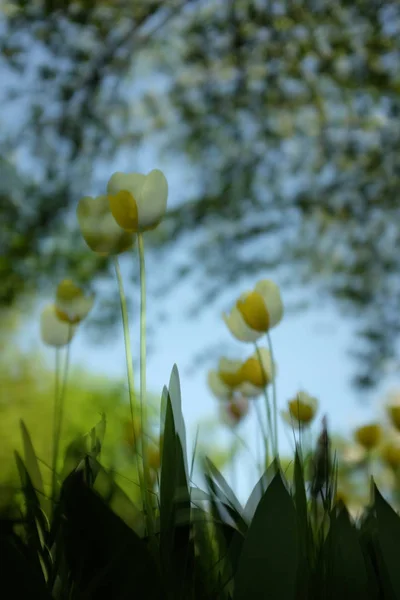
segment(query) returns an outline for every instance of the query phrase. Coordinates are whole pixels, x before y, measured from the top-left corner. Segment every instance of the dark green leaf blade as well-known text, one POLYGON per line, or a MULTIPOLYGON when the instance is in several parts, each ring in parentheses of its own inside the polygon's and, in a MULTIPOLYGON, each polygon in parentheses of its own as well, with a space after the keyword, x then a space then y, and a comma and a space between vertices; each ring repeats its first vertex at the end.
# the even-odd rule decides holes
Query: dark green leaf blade
POLYGON ((368 597, 368 575, 363 553, 359 541, 357 532, 354 525, 351 523, 347 510, 343 507, 337 517, 331 520, 331 526, 325 542, 326 557, 328 570, 327 588, 332 599, 337 598, 357 600, 368 597))
POLYGON ((268 598, 268 600, 290 600, 295 599, 298 563, 298 539, 295 509, 291 497, 284 484, 280 473, 277 473, 258 505, 244 543, 235 580, 234 600, 246 600, 250 598, 268 598))
POLYGON ((378 530, 378 538, 384 562, 386 566, 388 574, 395 598, 400 598, 400 517, 391 507, 382 496, 374 483, 374 501, 377 518, 378 530))

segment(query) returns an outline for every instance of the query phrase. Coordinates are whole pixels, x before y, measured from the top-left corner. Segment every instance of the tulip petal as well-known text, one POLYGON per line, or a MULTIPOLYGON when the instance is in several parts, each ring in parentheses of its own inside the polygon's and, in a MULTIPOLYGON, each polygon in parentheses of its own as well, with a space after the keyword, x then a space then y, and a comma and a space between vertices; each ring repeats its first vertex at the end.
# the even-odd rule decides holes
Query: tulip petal
POLYGON ((137 200, 138 205, 139 223, 140 230, 152 229, 157 226, 165 215, 167 205, 168 189, 168 185, 165 175, 159 170, 154 168, 146 177, 140 195, 137 200))
POLYGON ((235 305, 229 314, 223 314, 222 317, 231 333, 238 340, 243 342, 254 343, 261 337, 262 333, 254 330, 249 327, 244 320, 240 312, 235 305))
POLYGON ((259 396, 262 392, 262 388, 255 386, 252 384, 248 382, 244 382, 238 386, 237 391, 241 393, 244 396, 248 398, 255 398, 259 396))
POLYGON ((242 366, 242 362, 241 361, 226 359, 228 358, 221 358, 219 362, 218 369, 218 374, 221 380, 229 387, 234 388, 239 385, 242 381, 241 375, 240 371, 242 366))
POLYGON ((113 195, 109 195, 109 204, 112 215, 120 227, 127 232, 134 233, 138 231, 138 209, 136 201, 131 192, 125 190, 121 190, 113 195))
POLYGON ((110 210, 108 196, 104 195, 96 197, 83 197, 79 202, 77 208, 77 218, 82 235, 86 243, 91 250, 101 255, 118 254, 127 250, 133 246, 133 235, 124 231, 116 222, 110 210))
POLYGON ((268 313, 269 319, 269 328, 271 328, 278 324, 282 320, 284 310, 279 287, 271 280, 260 280, 255 286, 255 291, 262 297, 268 313))
POLYGON ((48 304, 41 313, 40 324, 42 341, 49 346, 60 347, 67 345, 71 340, 77 327, 62 321, 57 317, 55 304, 48 304))
POLYGON ((138 173, 127 173, 117 172, 112 175, 107 186, 107 193, 110 195, 114 195, 123 190, 130 192, 138 204, 139 202, 146 177, 145 175, 138 173))
POLYGON ((211 370, 208 374, 208 385, 210 389, 214 395, 217 399, 226 399, 232 396, 232 389, 228 386, 223 383, 218 374, 216 370, 211 370))

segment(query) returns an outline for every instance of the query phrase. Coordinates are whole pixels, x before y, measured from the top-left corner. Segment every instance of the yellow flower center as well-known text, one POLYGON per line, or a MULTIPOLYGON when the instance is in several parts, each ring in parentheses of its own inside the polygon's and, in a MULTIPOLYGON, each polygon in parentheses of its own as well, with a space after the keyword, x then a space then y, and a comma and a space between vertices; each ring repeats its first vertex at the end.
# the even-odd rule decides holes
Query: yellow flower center
POLYGON ((399 432, 400 430, 400 405, 396 405, 394 406, 390 406, 389 409, 389 414, 393 425, 399 432))
POLYGON ((268 331, 270 322, 269 315, 262 297, 259 293, 253 291, 243 298, 238 300, 236 305, 247 325, 252 329, 259 332, 264 332, 268 331))
POLYGON ((313 406, 302 402, 297 399, 295 399, 289 402, 289 411, 292 417, 298 421, 298 422, 307 424, 313 419, 315 412, 313 406))
POLYGON ((356 430, 355 435, 357 442, 367 450, 370 450, 378 445, 381 437, 381 430, 380 426, 376 424, 371 424, 360 428, 356 430))
POLYGON ((117 194, 108 196, 110 209, 115 220, 121 228, 128 232, 134 233, 138 231, 138 211, 137 204, 132 194, 125 190, 121 190, 117 194))
POLYGON ((77 315, 74 316, 67 313, 56 307, 55 306, 55 311, 58 319, 64 322, 71 324, 71 325, 79 323, 81 321, 81 317, 77 315))
POLYGON ((223 382, 223 383, 229 387, 234 388, 241 384, 242 382, 242 377, 241 370, 240 368, 237 372, 231 371, 233 372, 227 371, 219 371, 218 375, 223 382))
POLYGON ((389 443, 382 449, 382 458, 387 465, 394 469, 400 466, 400 446, 395 444, 389 443))
POLYGON ((242 381, 246 381, 251 383, 255 386, 261 388, 265 387, 271 380, 269 373, 265 369, 264 367, 258 359, 254 357, 249 357, 243 364, 240 370, 242 381))
POLYGON ((80 287, 79 287, 71 280, 65 278, 58 286, 56 294, 56 299, 61 302, 67 302, 75 300, 75 299, 83 296, 83 292, 80 287))

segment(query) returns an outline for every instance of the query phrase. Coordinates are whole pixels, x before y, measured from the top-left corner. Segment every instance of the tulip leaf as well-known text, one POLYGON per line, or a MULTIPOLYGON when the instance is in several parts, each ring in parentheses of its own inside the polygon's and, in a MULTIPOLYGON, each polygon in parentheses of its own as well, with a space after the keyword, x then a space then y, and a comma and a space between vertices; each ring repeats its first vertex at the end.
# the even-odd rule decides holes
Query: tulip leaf
POLYGON ((163 404, 165 412, 161 419, 164 424, 161 464, 160 491, 160 550, 164 571, 169 579, 171 588, 180 594, 185 586, 186 565, 190 563, 193 550, 193 543, 190 538, 190 518, 191 510, 190 494, 188 484, 188 473, 186 453, 186 436, 181 407, 181 398, 178 372, 175 366, 171 374, 170 389, 163 391, 163 404))
POLYGON ((241 504, 223 476, 217 468, 210 459, 206 456, 206 465, 212 476, 226 497, 231 506, 241 515, 243 511, 241 504))
POLYGON ((244 509, 244 518, 249 522, 253 519, 255 512, 260 501, 268 487, 271 482, 276 474, 277 470, 277 466, 275 462, 272 462, 262 476, 258 481, 252 491, 248 499, 244 509))
POLYGON ((290 600, 295 599, 298 564, 298 536, 295 510, 292 499, 282 479, 281 473, 278 472, 261 499, 258 505, 244 542, 235 579, 235 585, 234 600, 246 600, 250 598, 260 598, 262 594, 270 600, 290 600))
POLYGON ((25 463, 32 485, 36 492, 41 506, 45 513, 49 515, 50 504, 45 495, 43 481, 37 458, 30 435, 23 420, 20 420, 20 425, 23 443, 25 463))
POLYGON ((186 478, 188 481, 189 475, 186 452, 187 448, 186 441, 186 433, 185 424, 182 412, 182 408, 181 393, 179 373, 176 364, 173 367, 170 378, 169 387, 169 394, 172 407, 176 435, 178 436, 182 450, 186 478))
POLYGON ((65 518, 63 526, 63 538, 66 559, 76 586, 76 595, 82 598, 95 598, 99 600, 113 598, 124 599, 132 598, 133 593, 139 598, 147 598, 157 600, 164 598, 159 570, 148 549, 147 544, 113 512, 96 492, 85 483, 83 469, 72 473, 63 484, 60 500, 65 518))
POLYGON ((347 511, 344 506, 337 516, 331 515, 331 520, 330 529, 324 544, 326 552, 327 568, 327 574, 328 578, 326 584, 329 591, 330 597, 335 598, 363 599, 368 597, 368 575, 363 554, 355 527, 351 522, 347 511))
POLYGON ((393 510, 380 493, 374 483, 374 501, 377 519, 379 544, 390 582, 395 597, 400 599, 400 570, 399 566, 400 562, 400 516, 393 510))

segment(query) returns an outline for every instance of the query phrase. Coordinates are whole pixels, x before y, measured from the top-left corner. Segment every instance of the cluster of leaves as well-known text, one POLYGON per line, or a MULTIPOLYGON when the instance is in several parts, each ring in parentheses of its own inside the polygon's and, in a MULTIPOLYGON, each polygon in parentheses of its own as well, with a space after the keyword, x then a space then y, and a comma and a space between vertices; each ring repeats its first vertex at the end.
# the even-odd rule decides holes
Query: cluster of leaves
POLYGON ((221 474, 211 461, 205 460, 207 493, 192 485, 188 466, 178 373, 174 367, 169 386, 163 393, 163 444, 159 493, 155 504, 158 514, 157 527, 153 535, 147 536, 143 529, 144 518, 101 466, 98 459, 105 426, 94 428, 79 447, 74 442, 67 451, 68 467, 50 524, 45 515, 49 510, 34 449, 26 428, 22 425, 24 460, 16 454, 26 506, 23 516, 17 519, 2 515, 0 541, 3 560, 2 582, 19 598, 34 594, 38 598, 127 598, 135 594, 139 597, 154 598, 232 599, 259 598, 367 598, 396 600, 400 595, 398 557, 400 550, 400 519, 374 486, 372 504, 357 525, 352 523, 344 506, 334 506, 334 478, 328 455, 317 452, 314 463, 314 476, 310 499, 305 486, 303 463, 299 451, 295 454, 293 483, 289 484, 277 463, 273 463, 258 483, 243 508, 221 474))
POLYGON ((5 106, 22 112, 20 101, 29 104, 23 119, 9 119, 21 127, 8 128, 0 141, 2 188, 1 217, 5 224, 2 239, 2 302, 11 302, 18 293, 34 288, 67 268, 80 282, 109 272, 106 263, 85 254, 67 217, 75 200, 98 182, 93 165, 100 166, 157 132, 157 143, 184 153, 199 174, 197 191, 182 206, 172 208, 162 242, 183 240, 192 246, 184 254, 194 258, 168 270, 168 278, 192 275, 194 264, 201 281, 201 307, 242 276, 257 277, 261 271, 276 269, 292 284, 317 284, 319 296, 333 297, 345 314, 353 314, 360 322, 355 353, 361 358, 356 384, 367 387, 378 383, 387 359, 393 356, 400 328, 399 315, 398 255, 392 251, 398 244, 399 116, 400 12, 397 0, 362 2, 319 0, 293 3, 239 0, 224 3, 196 0, 139 2, 130 0, 92 2, 85 0, 43 1, 30 4, 23 0, 9 2, 1 53, 7 81, 5 106), (35 178, 20 184, 26 167, 19 158, 12 167, 8 157, 17 157, 22 149, 32 163, 35 178), (185 233, 198 232, 188 240, 185 233))

